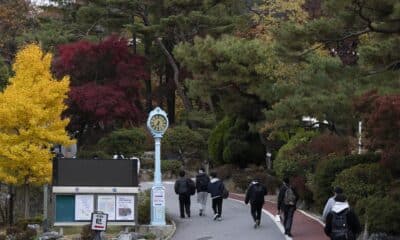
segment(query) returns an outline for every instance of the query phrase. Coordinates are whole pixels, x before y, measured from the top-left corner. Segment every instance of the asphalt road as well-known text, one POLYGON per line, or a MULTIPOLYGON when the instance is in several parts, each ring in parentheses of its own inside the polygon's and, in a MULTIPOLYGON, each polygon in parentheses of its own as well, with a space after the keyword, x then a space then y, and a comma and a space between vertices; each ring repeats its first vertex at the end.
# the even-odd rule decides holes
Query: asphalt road
POLYGON ((228 199, 223 201, 222 221, 212 221, 213 212, 211 208, 211 203, 210 198, 207 204, 206 215, 201 217, 198 214, 198 207, 196 195, 192 196, 191 201, 191 207, 192 217, 183 219, 179 218, 179 204, 177 195, 173 192, 173 183, 170 182, 165 183, 166 191, 166 203, 168 215, 177 223, 177 230, 172 240, 243 240, 247 239, 256 240, 263 240, 267 239, 272 240, 284 240, 286 239, 274 221, 264 212, 261 221, 261 226, 256 229, 252 228, 254 224, 250 214, 249 206, 237 201, 228 199))

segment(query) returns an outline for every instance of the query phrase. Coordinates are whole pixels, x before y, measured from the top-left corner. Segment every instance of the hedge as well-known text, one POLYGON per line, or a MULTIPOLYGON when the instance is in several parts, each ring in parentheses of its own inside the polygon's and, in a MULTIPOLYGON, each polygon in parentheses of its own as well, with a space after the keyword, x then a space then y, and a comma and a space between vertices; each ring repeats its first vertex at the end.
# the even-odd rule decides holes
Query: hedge
POLYGON ((112 155, 119 153, 123 154, 126 157, 130 157, 134 155, 140 156, 145 149, 146 137, 146 133, 144 129, 140 128, 132 128, 130 129, 120 129, 112 132, 108 135, 99 140, 98 144, 107 154, 112 155))
POLYGON ((338 186, 342 187, 346 196, 347 196, 350 203, 355 204, 359 200, 373 195, 384 196, 389 186, 392 179, 390 171, 383 167, 378 163, 371 163, 369 164, 360 164, 347 169, 338 174, 332 186, 338 186))
POLYGON ((224 144, 223 140, 225 134, 234 123, 234 120, 228 117, 225 117, 224 119, 220 121, 217 125, 212 131, 208 140, 208 145, 209 155, 213 164, 221 164, 224 162, 223 159, 224 144))
POLYGON ((378 162, 380 158, 379 154, 370 153, 359 155, 352 155, 341 157, 326 158, 318 163, 313 179, 313 185, 312 185, 314 196, 315 203, 318 208, 322 208, 327 200, 332 194, 332 184, 336 177, 336 175, 343 171, 343 170, 358 164, 367 163, 371 163, 378 162))

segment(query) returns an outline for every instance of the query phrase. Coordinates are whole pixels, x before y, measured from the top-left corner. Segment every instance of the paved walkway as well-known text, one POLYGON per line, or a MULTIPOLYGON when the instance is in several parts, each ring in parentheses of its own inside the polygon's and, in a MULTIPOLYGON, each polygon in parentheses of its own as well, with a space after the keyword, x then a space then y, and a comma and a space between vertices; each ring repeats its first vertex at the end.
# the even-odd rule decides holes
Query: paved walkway
MULTIPOLYGON (((207 204, 206 216, 202 217, 198 216, 198 207, 195 195, 191 197, 192 207, 191 205, 192 217, 183 219, 179 218, 179 207, 178 198, 173 189, 173 182, 165 182, 166 192, 166 202, 168 215, 177 223, 177 231, 171 240, 227 240, 236 239, 240 240, 244 239, 259 240, 288 240, 292 239, 282 234, 283 228, 280 223, 274 221, 273 216, 277 214, 276 204, 267 200, 265 204, 260 228, 254 229, 249 207, 243 203, 244 196, 240 194, 230 194, 230 199, 224 201, 222 214, 223 220, 220 222, 212 220, 213 213, 211 208, 210 199, 207 204)), ((306 214, 300 211, 296 211, 292 230, 293 240, 330 240, 324 234, 322 224, 306 214)), ((145 188, 150 186, 150 183, 145 183, 145 188)))
POLYGON ((265 212, 263 214, 260 228, 254 229, 253 226, 253 221, 250 215, 250 209, 241 201, 231 199, 223 201, 223 209, 222 216, 223 220, 221 222, 212 220, 213 214, 209 200, 207 204, 206 216, 200 217, 198 214, 198 207, 195 195, 191 197, 191 203, 192 217, 183 219, 179 218, 179 209, 178 198, 173 189, 173 183, 165 184, 166 190, 167 190, 166 195, 167 213, 173 218, 177 225, 177 230, 172 239, 175 240, 230 240, 235 239, 242 240, 246 239, 257 240, 263 240, 267 239, 274 240, 284 240, 286 239, 277 225, 274 220, 269 217, 265 212))
MULTIPOLYGON (((294 217, 292 232, 294 240, 329 240, 329 238, 325 235, 322 224, 316 220, 308 216, 304 213, 300 211, 296 211, 294 217)), ((273 215, 277 215, 277 209, 276 204, 269 201, 266 201, 263 208, 273 215)), ((230 194, 230 197, 240 200, 244 199, 244 195, 234 194, 230 194)))

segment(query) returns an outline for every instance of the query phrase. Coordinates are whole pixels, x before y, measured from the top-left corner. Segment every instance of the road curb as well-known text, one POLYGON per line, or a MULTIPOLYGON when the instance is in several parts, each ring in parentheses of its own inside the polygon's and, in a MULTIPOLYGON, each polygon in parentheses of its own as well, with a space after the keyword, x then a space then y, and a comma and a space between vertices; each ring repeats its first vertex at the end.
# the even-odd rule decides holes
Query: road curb
POLYGON ((172 223, 173 227, 173 231, 165 238, 164 239, 164 240, 168 240, 172 239, 172 238, 174 235, 177 229, 175 221, 171 218, 169 218, 172 223))

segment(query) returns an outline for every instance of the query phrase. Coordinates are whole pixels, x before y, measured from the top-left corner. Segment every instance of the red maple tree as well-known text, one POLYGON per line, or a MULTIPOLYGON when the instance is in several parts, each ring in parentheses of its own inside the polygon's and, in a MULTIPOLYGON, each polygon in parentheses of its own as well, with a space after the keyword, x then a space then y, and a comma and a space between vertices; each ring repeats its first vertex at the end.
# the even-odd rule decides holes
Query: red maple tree
POLYGON ((381 96, 375 91, 364 94, 360 99, 357 100, 355 105, 357 110, 362 114, 366 127, 367 133, 366 135, 370 142, 370 147, 375 150, 382 150, 382 163, 398 174, 400 174, 400 147, 399 143, 400 137, 400 94, 381 96))
POLYGON ((86 129, 93 129, 99 127, 103 128, 117 124, 126 124, 135 125, 141 122, 144 116, 140 96, 141 85, 140 81, 148 77, 145 68, 146 60, 142 57, 131 53, 126 40, 117 36, 112 36, 99 43, 93 43, 86 41, 81 41, 59 46, 57 53, 52 66, 54 73, 58 76, 69 75, 71 78, 71 90, 67 101, 68 107, 65 114, 71 118, 71 122, 69 126, 70 131, 78 131, 78 134, 83 134, 86 129))

